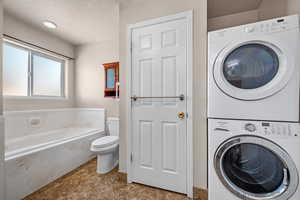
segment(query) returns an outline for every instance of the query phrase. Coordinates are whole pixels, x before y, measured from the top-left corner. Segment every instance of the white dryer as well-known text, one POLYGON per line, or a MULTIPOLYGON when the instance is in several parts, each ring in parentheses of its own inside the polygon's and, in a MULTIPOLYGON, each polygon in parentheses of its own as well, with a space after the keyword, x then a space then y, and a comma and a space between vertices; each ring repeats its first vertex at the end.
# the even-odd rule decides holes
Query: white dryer
POLYGON ((208 124, 209 133, 208 131, 209 149, 208 153, 209 163, 208 182, 209 200, 300 200, 299 180, 300 160, 299 151, 300 153, 300 127, 298 123, 269 122, 265 121, 248 121, 209 119, 208 124))
POLYGON ((294 122, 299 121, 299 68, 300 64, 299 37, 299 27, 298 16, 290 16, 261 22, 212 32, 208 33, 208 118, 240 119, 284 121, 294 122))

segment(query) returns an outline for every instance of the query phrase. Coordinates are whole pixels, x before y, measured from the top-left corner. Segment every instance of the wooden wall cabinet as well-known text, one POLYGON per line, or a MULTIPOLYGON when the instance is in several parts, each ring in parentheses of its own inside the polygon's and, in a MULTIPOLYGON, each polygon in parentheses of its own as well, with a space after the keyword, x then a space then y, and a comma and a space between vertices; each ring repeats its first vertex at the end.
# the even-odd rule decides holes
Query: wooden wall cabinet
POLYGON ((107 63, 103 64, 103 65, 105 72, 105 84, 104 97, 109 97, 114 98, 118 97, 119 91, 119 85, 118 87, 119 79, 119 62, 114 62, 112 63, 107 63))

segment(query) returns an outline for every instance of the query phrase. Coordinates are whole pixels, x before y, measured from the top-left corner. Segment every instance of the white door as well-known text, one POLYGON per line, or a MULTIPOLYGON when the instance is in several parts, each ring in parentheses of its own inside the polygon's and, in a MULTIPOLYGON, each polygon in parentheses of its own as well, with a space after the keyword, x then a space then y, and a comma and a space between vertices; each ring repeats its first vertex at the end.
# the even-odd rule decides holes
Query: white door
POLYGON ((185 115, 187 111, 187 98, 181 99, 177 98, 181 95, 186 97, 187 91, 187 18, 168 21, 132 29, 132 41, 131 96, 135 96, 138 98, 132 100, 131 108, 132 146, 132 181, 181 193, 187 193, 187 123, 186 116, 181 115, 182 119, 177 115, 180 113, 185 115))

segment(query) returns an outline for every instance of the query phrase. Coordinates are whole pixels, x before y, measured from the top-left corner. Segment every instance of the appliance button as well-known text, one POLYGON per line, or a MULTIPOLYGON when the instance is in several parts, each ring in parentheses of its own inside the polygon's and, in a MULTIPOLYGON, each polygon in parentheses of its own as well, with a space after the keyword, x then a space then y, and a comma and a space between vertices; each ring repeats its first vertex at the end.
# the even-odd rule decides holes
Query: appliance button
POLYGON ((255 132, 256 130, 256 126, 255 125, 251 123, 247 123, 246 125, 245 123, 245 130, 246 130, 250 132, 255 132))
POLYGON ((253 27, 246 27, 245 30, 246 33, 249 33, 254 32, 255 28, 253 27))

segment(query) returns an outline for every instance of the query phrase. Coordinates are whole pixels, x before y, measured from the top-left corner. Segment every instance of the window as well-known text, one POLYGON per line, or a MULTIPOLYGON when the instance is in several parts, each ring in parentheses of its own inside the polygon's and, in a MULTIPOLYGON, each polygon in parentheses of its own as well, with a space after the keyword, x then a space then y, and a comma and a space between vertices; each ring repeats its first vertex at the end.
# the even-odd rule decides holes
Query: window
POLYGON ((61 59, 39 52, 26 48, 7 42, 5 42, 3 46, 3 96, 18 96, 41 97, 64 97, 64 73, 65 61, 61 59))
POLYGON ((3 57, 3 91, 4 95, 13 96, 26 96, 28 93, 28 70, 29 56, 29 52, 23 49, 14 47, 6 43, 4 44, 3 57))

